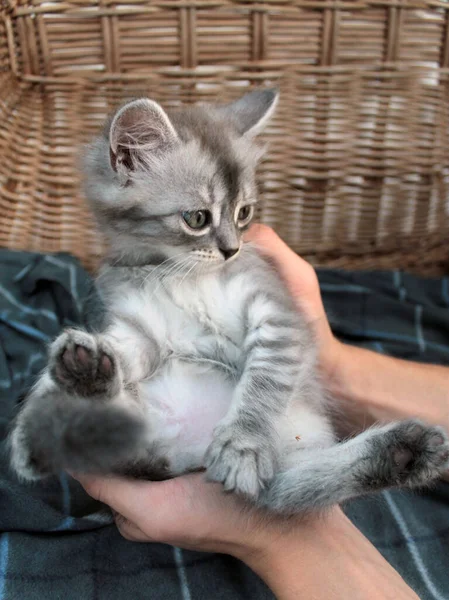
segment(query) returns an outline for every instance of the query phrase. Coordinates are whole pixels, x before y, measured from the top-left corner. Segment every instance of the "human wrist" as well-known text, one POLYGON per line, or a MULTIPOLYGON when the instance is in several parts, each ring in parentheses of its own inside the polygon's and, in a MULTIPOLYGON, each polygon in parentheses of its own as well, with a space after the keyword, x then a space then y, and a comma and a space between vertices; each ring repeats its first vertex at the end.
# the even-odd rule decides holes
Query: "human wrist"
POLYGON ((364 428, 376 422, 385 422, 399 419, 420 418, 430 423, 449 427, 449 369, 438 366, 421 364, 384 355, 367 349, 340 343, 331 378, 326 381, 328 392, 343 412, 355 424, 363 424, 364 428))
POLYGON ((328 371, 327 376, 324 380, 326 389, 333 402, 335 410, 335 424, 340 434, 345 435, 364 429, 378 422, 391 421, 403 415, 398 412, 395 400, 388 389, 388 384, 379 383, 378 377, 385 373, 385 365, 381 363, 386 358, 374 352, 338 341, 333 350, 334 358, 332 371, 328 371))
POLYGON ((392 391, 391 372, 393 359, 363 348, 339 342, 338 348, 331 377, 328 380, 328 390, 333 398, 342 406, 349 417, 362 419, 365 427, 377 421, 387 421, 397 418, 403 418, 407 416, 405 408, 397 401, 392 391))
POLYGON ((397 600, 418 600, 417 596, 371 544, 356 528, 337 506, 325 516, 321 515, 310 516, 307 520, 301 519, 291 521, 289 530, 269 543, 264 552, 257 552, 246 556, 246 564, 261 577, 273 592, 278 600, 295 600, 299 598, 314 598, 318 600, 339 600, 343 598, 352 598, 356 600, 382 600, 393 597, 397 600))
MULTIPOLYGON (((272 580, 281 577, 283 573, 287 571, 292 561, 298 560, 303 552, 307 553, 319 551, 323 546, 323 541, 331 535, 331 531, 341 528, 348 520, 339 507, 335 507, 326 514, 300 515, 288 518, 280 516, 267 520, 262 528, 258 530, 253 538, 237 548, 233 555, 243 561, 269 585, 272 580)), ((296 572, 295 578, 300 578, 300 573, 296 572)), ((299 565, 295 564, 297 570, 299 565)))
POLYGON ((350 374, 350 364, 353 360, 351 353, 352 347, 338 340, 332 333, 332 339, 329 339, 326 348, 326 355, 324 360, 322 360, 321 373, 327 390, 333 397, 338 398, 347 396, 351 387, 350 374))

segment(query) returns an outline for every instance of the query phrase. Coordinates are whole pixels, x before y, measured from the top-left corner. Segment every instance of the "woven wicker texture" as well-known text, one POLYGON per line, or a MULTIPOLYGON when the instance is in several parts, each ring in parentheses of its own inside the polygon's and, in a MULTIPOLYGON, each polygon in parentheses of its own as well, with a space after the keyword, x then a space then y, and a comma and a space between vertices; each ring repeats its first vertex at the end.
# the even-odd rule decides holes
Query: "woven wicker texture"
POLYGON ((357 267, 404 268, 431 274, 449 271, 449 100, 449 3, 437 0, 270 0, 266 1, 182 0, 69 1, 1 0, 0 8, 0 246, 47 251, 65 250, 79 256, 88 268, 95 268, 102 253, 101 241, 95 232, 79 188, 78 155, 80 147, 94 135, 109 112, 124 99, 147 94, 166 105, 234 99, 252 87, 279 85, 282 93, 278 112, 264 136, 269 151, 259 171, 261 221, 272 225, 292 247, 317 264, 357 267))

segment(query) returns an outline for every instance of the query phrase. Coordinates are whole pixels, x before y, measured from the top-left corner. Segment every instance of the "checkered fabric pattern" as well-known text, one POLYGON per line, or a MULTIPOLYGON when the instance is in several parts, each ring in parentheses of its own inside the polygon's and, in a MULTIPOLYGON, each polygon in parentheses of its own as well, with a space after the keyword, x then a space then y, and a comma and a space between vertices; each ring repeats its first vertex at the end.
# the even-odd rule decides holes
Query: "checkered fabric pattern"
MULTIPOLYGON (((122 539, 113 524, 99 512, 99 505, 88 497, 76 482, 64 475, 35 486, 23 486, 8 471, 4 440, 8 426, 24 393, 45 363, 45 346, 64 326, 80 323, 86 326, 96 320, 95 310, 99 305, 92 282, 74 258, 64 255, 48 256, 0 251, 0 440, 0 558, 0 600, 148 600, 209 600, 268 599, 274 597, 264 584, 242 564, 230 557, 189 552, 161 544, 133 544, 122 539)), ((449 364, 449 280, 424 280, 401 273, 346 273, 326 270, 319 273, 325 304, 334 330, 343 340, 396 356, 427 362, 449 364)), ((424 600, 449 600, 449 485, 441 483, 428 493, 390 492, 349 503, 346 509, 348 515, 424 600)))

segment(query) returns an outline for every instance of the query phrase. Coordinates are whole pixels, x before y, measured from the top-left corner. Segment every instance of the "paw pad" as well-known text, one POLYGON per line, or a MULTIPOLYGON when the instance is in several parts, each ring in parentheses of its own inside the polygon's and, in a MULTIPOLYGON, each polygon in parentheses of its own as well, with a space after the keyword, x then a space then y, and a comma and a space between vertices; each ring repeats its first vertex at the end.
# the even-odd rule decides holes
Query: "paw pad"
POLYGON ((50 363, 50 370, 53 377, 60 385, 69 391, 83 396, 104 395, 110 394, 115 390, 117 382, 116 364, 112 351, 102 341, 87 333, 76 331, 68 331, 55 342, 50 363))
POLYGON ((387 450, 391 459, 391 475, 393 482, 413 487, 423 485, 439 477, 448 466, 449 452, 449 441, 441 428, 428 426, 418 421, 406 421, 397 425, 386 434, 387 450))

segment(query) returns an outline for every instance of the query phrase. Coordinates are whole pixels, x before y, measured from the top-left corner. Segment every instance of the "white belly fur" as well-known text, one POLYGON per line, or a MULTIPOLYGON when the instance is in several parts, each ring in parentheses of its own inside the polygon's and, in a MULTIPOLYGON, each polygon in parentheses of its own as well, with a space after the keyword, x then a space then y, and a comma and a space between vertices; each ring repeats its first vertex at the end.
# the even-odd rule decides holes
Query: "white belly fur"
POLYGON ((154 426, 157 441, 163 444, 174 472, 181 473, 190 469, 196 469, 202 466, 204 454, 211 440, 214 427, 228 412, 236 382, 219 369, 208 364, 196 363, 172 358, 154 377, 139 384, 139 392, 146 405, 150 424, 154 426))
MULTIPOLYGON (((202 467, 204 454, 211 441, 214 428, 227 413, 231 403, 233 393, 237 382, 221 370, 209 364, 190 362, 178 359, 171 359, 154 377, 139 384, 140 397, 144 401, 153 433, 152 437, 162 444, 174 474, 178 474, 202 467)), ((280 437, 282 461, 283 466, 290 466, 291 461, 297 460, 294 451, 313 446, 327 446, 333 442, 333 433, 329 422, 312 407, 308 408, 306 397, 292 402, 286 414, 281 420, 278 431, 280 437)))

